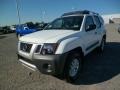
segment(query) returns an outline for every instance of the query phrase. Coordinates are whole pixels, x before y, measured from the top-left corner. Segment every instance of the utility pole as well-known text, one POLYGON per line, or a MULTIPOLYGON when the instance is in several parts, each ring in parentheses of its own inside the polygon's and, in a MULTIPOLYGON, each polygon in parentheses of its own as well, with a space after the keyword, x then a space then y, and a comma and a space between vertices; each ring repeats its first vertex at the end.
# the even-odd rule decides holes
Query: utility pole
POLYGON ((20 12, 19 1, 18 0, 14 0, 16 1, 16 3, 17 15, 18 17, 19 25, 21 25, 21 21, 20 12))

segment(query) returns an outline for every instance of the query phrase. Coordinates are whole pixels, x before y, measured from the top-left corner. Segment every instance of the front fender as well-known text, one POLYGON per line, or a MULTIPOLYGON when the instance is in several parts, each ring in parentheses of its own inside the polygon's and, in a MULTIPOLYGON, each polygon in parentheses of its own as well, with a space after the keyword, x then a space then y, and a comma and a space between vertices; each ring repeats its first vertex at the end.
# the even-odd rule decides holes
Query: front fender
POLYGON ((84 50, 85 51, 82 39, 79 37, 71 37, 73 38, 68 38, 60 42, 60 43, 56 51, 56 54, 60 54, 68 52, 78 47, 81 47, 84 54, 84 50))

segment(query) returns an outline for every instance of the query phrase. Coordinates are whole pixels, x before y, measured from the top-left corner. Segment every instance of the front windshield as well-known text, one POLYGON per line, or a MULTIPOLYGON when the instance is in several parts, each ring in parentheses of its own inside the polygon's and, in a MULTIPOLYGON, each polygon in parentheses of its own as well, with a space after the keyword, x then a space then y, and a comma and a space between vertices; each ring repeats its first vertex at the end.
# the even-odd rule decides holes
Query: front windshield
POLYGON ((81 25, 83 20, 83 16, 72 16, 68 17, 62 17, 55 20, 47 26, 44 30, 58 29, 62 29, 65 30, 63 29, 67 30, 65 29, 70 30, 80 30, 81 25))

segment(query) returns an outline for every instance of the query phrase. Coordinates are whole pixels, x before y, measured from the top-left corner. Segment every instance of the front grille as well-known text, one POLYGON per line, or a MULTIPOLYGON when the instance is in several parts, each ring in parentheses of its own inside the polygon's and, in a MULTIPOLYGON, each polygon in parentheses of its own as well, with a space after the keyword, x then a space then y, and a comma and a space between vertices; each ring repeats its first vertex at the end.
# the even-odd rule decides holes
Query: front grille
POLYGON ((24 43, 20 43, 20 50, 24 51, 25 52, 30 53, 31 47, 32 49, 32 44, 24 43))

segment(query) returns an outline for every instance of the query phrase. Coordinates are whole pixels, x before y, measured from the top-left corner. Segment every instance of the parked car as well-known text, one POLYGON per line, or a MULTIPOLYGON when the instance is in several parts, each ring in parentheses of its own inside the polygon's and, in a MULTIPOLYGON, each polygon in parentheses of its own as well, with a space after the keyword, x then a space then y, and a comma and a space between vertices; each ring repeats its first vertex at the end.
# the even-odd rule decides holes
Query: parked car
POLYGON ((31 22, 29 22, 23 25, 18 25, 16 28, 16 34, 19 39, 20 37, 25 35, 28 34, 38 31, 43 30, 44 27, 48 25, 48 23, 42 23, 38 24, 40 23, 34 24, 31 22))
POLYGON ((28 27, 27 25, 20 25, 16 26, 16 35, 19 39, 21 36, 25 36, 24 35, 32 33, 37 31, 37 29, 28 27))
POLYGON ((5 26, 0 28, 0 32, 3 34, 11 33, 15 32, 15 26, 5 26))
POLYGON ((83 58, 89 53, 95 49, 98 48, 98 50, 102 52, 104 50, 104 46, 106 41, 106 31, 104 26, 104 22, 101 16, 99 14, 89 11, 85 10, 83 11, 79 11, 69 12, 64 14, 59 18, 56 19, 45 28, 44 30, 34 33, 24 36, 19 39, 18 48, 18 58, 21 63, 25 66, 32 70, 38 70, 43 73, 45 74, 49 74, 57 76, 60 76, 65 75, 67 81, 72 82, 76 80, 79 76, 81 71, 83 58))
POLYGON ((0 27, 0 33, 2 33, 2 27, 0 27))
POLYGON ((43 23, 45 22, 41 23, 37 23, 35 24, 37 29, 42 30, 49 24, 47 23, 43 23))
POLYGON ((12 25, 11 27, 10 25, 10 29, 13 34, 16 30, 16 26, 12 25))
POLYGON ((12 33, 12 29, 11 31, 10 26, 6 26, 2 27, 2 32, 3 34, 12 33))

